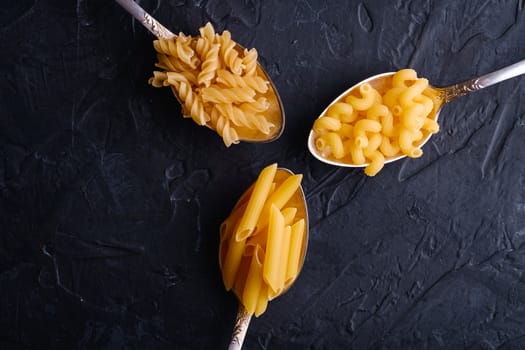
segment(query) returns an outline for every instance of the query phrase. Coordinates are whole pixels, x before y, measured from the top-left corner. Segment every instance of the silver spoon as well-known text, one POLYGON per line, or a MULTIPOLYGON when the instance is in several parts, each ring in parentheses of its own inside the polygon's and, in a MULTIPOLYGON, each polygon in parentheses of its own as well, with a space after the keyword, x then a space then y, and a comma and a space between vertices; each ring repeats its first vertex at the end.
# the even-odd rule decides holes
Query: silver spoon
MULTIPOLYGON (((239 134, 240 141, 255 143, 264 143, 274 141, 280 137, 285 127, 285 114, 283 105, 281 99, 273 82, 268 74, 258 61, 257 64, 257 73, 265 78, 269 83, 269 90, 265 96, 268 100, 270 104, 270 108, 267 114, 268 119, 277 126, 271 133, 267 135, 260 133, 239 134)), ((177 36, 169 30, 148 13, 133 0, 114 0, 120 5, 131 15, 136 19, 154 35, 158 38, 165 39, 171 39, 177 36)), ((244 47, 238 44, 235 47, 240 54, 244 51, 244 47)), ((184 103, 175 95, 179 103, 184 107, 184 103)), ((207 124, 206 126, 214 130, 212 126, 207 124)))
MULTIPOLYGON (((247 312, 243 305, 240 302, 239 305, 231 340, 229 345, 228 350, 240 350, 242 347, 251 319, 252 315, 247 312)), ((309 235, 309 228, 308 213, 305 195, 301 185, 299 189, 286 205, 292 206, 297 208, 297 217, 304 217, 305 221, 305 233, 303 241, 302 253, 298 273, 299 274, 303 266, 306 253, 309 235)), ((276 179, 284 178, 294 174, 291 170, 284 168, 277 168, 276 179)), ((287 288, 280 293, 279 296, 285 293, 295 281, 292 281, 287 288)))
MULTIPOLYGON (((437 108, 434 118, 437 122, 442 107, 447 103, 457 98, 509 79, 520 75, 525 74, 525 59, 516 63, 488 74, 453 85, 446 87, 430 87, 436 91, 440 104, 437 108)), ((332 105, 342 100, 354 89, 365 83, 369 83, 373 87, 377 88, 384 84, 396 72, 389 72, 376 75, 366 79, 348 89, 340 95, 323 111, 319 117, 323 116, 332 105)), ((308 139, 308 148, 310 152, 314 157, 323 162, 331 165, 343 167, 365 167, 369 163, 359 164, 354 164, 333 159, 328 159, 319 152, 315 145, 315 132, 311 129, 308 139)), ((384 159, 386 163, 390 163, 405 157, 405 155, 399 155, 384 159)), ((431 134, 427 133, 419 143, 417 147, 421 147, 430 139, 431 134)))

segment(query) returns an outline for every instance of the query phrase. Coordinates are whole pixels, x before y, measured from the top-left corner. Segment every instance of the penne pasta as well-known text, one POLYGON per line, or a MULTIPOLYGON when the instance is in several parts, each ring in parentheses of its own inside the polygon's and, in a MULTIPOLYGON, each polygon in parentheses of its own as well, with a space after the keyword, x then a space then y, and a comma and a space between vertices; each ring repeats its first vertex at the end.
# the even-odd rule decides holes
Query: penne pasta
POLYGON ((263 281, 262 277, 263 269, 261 253, 262 251, 261 249, 257 249, 255 253, 251 257, 251 261, 248 273, 246 279, 242 296, 242 302, 248 313, 253 314, 256 310, 259 299, 259 295, 262 288, 263 281))
POLYGON ((300 260, 304 253, 305 241, 305 225, 306 211, 301 206, 303 199, 300 189, 301 175, 295 175, 273 169, 273 164, 263 169, 255 182, 241 197, 230 214, 220 226, 219 263, 225 288, 233 291, 249 314, 260 316, 266 309, 269 301, 281 294, 298 273, 300 260), (250 216, 256 216, 254 228, 250 234, 238 240, 237 233, 242 222, 249 228, 250 216), (255 215, 258 207, 267 211, 267 215, 255 215))
POLYGON ((289 258, 290 243, 291 237, 291 225, 286 225, 282 234, 281 241, 281 253, 279 258, 279 262, 277 292, 277 296, 284 290, 286 278, 288 260, 289 258))
POLYGON ((284 230, 284 218, 278 208, 273 204, 270 209, 270 214, 269 218, 267 246, 264 262, 263 274, 263 278, 271 290, 270 292, 276 293, 280 290, 279 281, 279 268, 281 251, 282 245, 281 240, 284 230))
POLYGON ((263 283, 261 287, 257 304, 255 310, 254 314, 257 318, 259 316, 266 311, 269 299, 268 296, 268 289, 267 285, 263 283))
POLYGON ((249 270, 250 267, 251 257, 243 257, 237 273, 233 287, 233 291, 236 296, 240 299, 242 299, 249 270))
POLYGON ((266 249, 267 238, 268 234, 267 228, 251 236, 247 239, 244 255, 250 256, 253 255, 258 248, 256 247, 259 247, 264 250, 266 249))
POLYGON ((254 230, 273 182, 274 177, 277 169, 277 164, 275 163, 262 170, 254 186, 253 193, 248 202, 246 210, 235 233, 235 240, 240 241, 246 239, 254 230))
POLYGON ((297 213, 297 208, 295 207, 290 207, 283 209, 281 212, 284 218, 284 224, 287 225, 291 225, 297 213))
POLYGON ((270 206, 275 205, 277 209, 283 208, 289 200, 299 187, 302 179, 302 175, 298 174, 289 176, 269 197, 262 211, 258 227, 258 230, 264 229, 268 224, 269 217, 270 213, 270 206))
POLYGON ((286 266, 286 272, 285 285, 290 285, 294 281, 297 276, 299 268, 300 259, 302 255, 302 251, 305 232, 305 219, 301 219, 295 223, 291 226, 290 237, 289 251, 288 258, 286 266))
POLYGON ((233 286, 234 282, 236 278, 237 271, 240 265, 243 254, 245 248, 246 240, 237 241, 236 239, 230 239, 224 261, 223 266, 223 280, 226 290, 230 290, 233 286))

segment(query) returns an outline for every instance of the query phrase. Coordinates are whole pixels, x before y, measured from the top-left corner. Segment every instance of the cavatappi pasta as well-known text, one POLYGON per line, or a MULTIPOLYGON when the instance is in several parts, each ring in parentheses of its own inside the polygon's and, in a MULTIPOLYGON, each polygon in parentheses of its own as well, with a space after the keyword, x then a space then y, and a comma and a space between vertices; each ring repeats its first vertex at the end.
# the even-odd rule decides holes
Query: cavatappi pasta
POLYGON ((375 88, 367 83, 362 84, 330 106, 321 117, 316 120, 313 126, 315 147, 323 157, 351 164, 366 164, 365 173, 370 176, 376 175, 382 168, 386 159, 403 155, 414 158, 421 157, 422 151, 418 145, 429 133, 438 133, 439 127, 434 117, 439 104, 426 78, 417 78, 417 73, 412 69, 402 69, 397 72, 382 85, 375 88))
POLYGON ((277 164, 273 164, 263 169, 254 184, 243 194, 227 219, 221 224, 220 231, 219 262, 225 288, 233 291, 248 312, 257 316, 261 315, 266 309, 268 302, 286 290, 297 277, 304 254, 306 235, 306 214, 300 187, 302 175, 293 175, 288 172, 277 169, 277 164))
POLYGON ((259 135, 271 135, 277 131, 277 126, 271 113, 275 113, 270 104, 277 102, 270 89, 269 82, 257 69, 257 52, 255 48, 238 51, 229 31, 225 30, 222 34, 216 33, 212 25, 208 23, 199 29, 200 35, 195 37, 188 36, 181 33, 170 40, 158 39, 153 42, 158 61, 155 66, 161 69, 154 71, 149 83, 155 87, 169 87, 183 105, 183 116, 192 119, 199 125, 205 125, 217 131, 227 147, 238 142, 240 138, 259 138, 259 135))

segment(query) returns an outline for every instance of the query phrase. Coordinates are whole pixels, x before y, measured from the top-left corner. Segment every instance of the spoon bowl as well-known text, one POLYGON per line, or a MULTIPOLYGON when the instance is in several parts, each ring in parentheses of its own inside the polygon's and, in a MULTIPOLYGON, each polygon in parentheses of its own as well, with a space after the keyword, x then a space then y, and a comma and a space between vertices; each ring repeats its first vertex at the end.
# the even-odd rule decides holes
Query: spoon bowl
MULTIPOLYGON (((282 102, 274 83, 268 74, 259 62, 257 62, 257 74, 269 82, 268 90, 265 95, 270 105, 269 109, 266 111, 268 120, 276 126, 270 134, 265 134, 252 130, 243 130, 239 132, 239 140, 252 143, 265 143, 273 141, 277 139, 282 135, 285 125, 285 114, 282 102)), ((158 38, 168 40, 178 36, 169 30, 157 20, 132 0, 114 0, 120 5, 154 35, 158 38)), ((235 50, 241 55, 244 51, 244 47, 235 42, 235 50)), ((181 106, 184 114, 184 103, 175 92, 174 95, 181 106)), ((204 125, 212 130, 216 130, 208 123, 204 125)))
MULTIPOLYGON (((305 224, 305 229, 299 262, 298 272, 295 280, 288 284, 286 288, 273 298, 280 296, 287 292, 296 280, 303 266, 306 254, 309 236, 309 226, 308 213, 306 199, 302 186, 299 186, 299 188, 288 202, 287 206, 298 208, 296 216, 304 218, 305 224)), ((239 301, 239 305, 231 340, 228 350, 240 350, 247 332, 252 315, 248 313, 244 306, 239 301)), ((276 182, 281 182, 286 178, 294 174, 291 170, 284 168, 278 168, 275 177, 276 182)), ((243 195, 234 209, 239 205, 243 197, 243 195)))
MULTIPOLYGON (((520 75, 525 74, 525 59, 516 63, 488 74, 456 84, 446 87, 440 87, 428 86, 435 95, 434 103, 435 101, 434 111, 430 118, 437 122, 441 111, 444 105, 458 97, 466 95, 470 93, 520 75)), ((368 78, 351 87, 338 96, 335 100, 328 105, 318 118, 322 117, 332 105, 343 100, 351 92, 363 84, 367 83, 379 91, 385 90, 395 72, 389 72, 376 75, 368 78)), ((308 149, 313 156, 322 162, 335 166, 344 167, 366 167, 370 163, 363 163, 357 164, 329 158, 323 155, 317 148, 315 144, 316 132, 312 129, 309 134, 308 139, 308 149)), ((422 139, 415 145, 420 148, 430 140, 432 134, 424 131, 422 139)), ((407 156, 403 154, 399 154, 392 157, 385 157, 385 164, 394 162, 407 156)))

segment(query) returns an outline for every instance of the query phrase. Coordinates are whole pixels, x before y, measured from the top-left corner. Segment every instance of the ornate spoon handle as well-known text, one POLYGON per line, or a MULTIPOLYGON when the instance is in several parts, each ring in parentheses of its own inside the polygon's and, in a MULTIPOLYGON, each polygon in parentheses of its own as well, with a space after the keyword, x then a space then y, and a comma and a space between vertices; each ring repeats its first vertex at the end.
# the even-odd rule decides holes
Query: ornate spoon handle
POLYGON ((153 34, 158 38, 167 39, 173 38, 176 35, 170 31, 149 14, 136 3, 131 0, 116 0, 124 9, 136 19, 153 34))
POLYGON ((229 345, 228 350, 241 350, 249 325, 252 315, 248 313, 244 307, 240 303, 239 306, 233 331, 231 341, 229 345))
POLYGON ((498 83, 505 80, 524 74, 525 74, 525 59, 516 63, 480 77, 476 78, 444 88, 445 94, 445 103, 450 101, 453 99, 484 88, 498 83))

